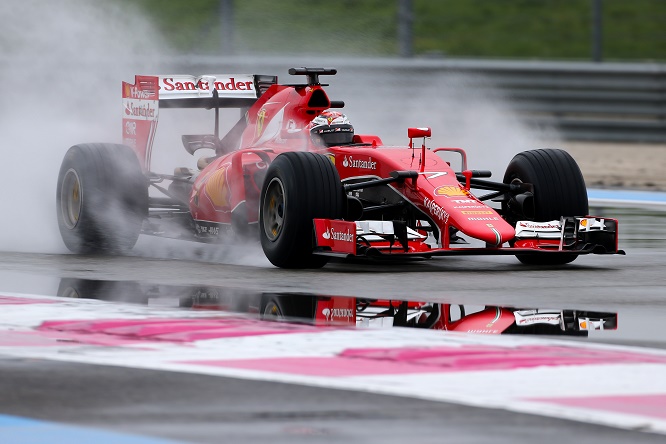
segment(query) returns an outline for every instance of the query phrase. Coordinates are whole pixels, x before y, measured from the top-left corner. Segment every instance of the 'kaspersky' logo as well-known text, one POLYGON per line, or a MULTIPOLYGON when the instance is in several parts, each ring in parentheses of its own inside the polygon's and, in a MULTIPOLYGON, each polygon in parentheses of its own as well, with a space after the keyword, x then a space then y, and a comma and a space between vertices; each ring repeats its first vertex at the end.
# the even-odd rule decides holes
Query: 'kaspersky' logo
POLYGON ((426 197, 424 197, 423 205, 429 210, 432 215, 445 223, 448 222, 449 214, 433 200, 426 197))

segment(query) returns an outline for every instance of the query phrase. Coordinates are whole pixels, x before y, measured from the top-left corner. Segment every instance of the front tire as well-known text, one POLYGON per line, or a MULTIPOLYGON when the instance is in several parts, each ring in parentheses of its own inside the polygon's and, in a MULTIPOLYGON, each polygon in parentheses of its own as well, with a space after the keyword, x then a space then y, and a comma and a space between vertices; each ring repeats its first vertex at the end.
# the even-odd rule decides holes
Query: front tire
POLYGON ((80 144, 70 148, 63 160, 58 178, 56 198, 57 204, 57 219, 63 241, 70 251, 81 254, 101 253, 112 254, 128 252, 135 244, 148 210, 148 183, 142 172, 137 156, 132 149, 124 145, 110 144, 80 144))
POLYGON ((319 154, 306 152, 288 152, 280 155, 273 161, 268 169, 262 188, 260 200, 260 215, 259 226, 262 249, 271 263, 280 268, 320 268, 328 262, 328 258, 312 255, 314 234, 313 227, 313 219, 318 218, 336 219, 341 217, 343 210, 343 199, 344 195, 339 175, 335 167, 327 157, 319 154))
MULTIPOLYGON (((504 183, 529 183, 533 185, 534 191, 534 221, 543 222, 558 220, 563 216, 586 216, 589 210, 586 187, 583 176, 575 160, 566 151, 558 149, 539 149, 519 153, 512 159, 507 168, 504 178, 504 183)), ((517 259, 523 263, 531 265, 561 265, 572 262, 577 258, 577 254, 563 254, 551 255, 516 255, 517 259)), ((504 212, 510 211, 504 204, 504 212)))

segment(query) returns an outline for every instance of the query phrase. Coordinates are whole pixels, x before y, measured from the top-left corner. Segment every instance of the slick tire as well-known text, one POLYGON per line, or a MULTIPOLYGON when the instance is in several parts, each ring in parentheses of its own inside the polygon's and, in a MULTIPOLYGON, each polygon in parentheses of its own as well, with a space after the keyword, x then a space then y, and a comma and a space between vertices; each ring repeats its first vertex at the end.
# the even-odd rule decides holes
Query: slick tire
POLYGON ((282 268, 321 268, 328 262, 328 258, 312 255, 314 237, 313 218, 337 219, 342 216, 344 195, 338 172, 328 158, 319 154, 307 152, 287 152, 276 157, 269 167, 261 190, 259 230, 262 248, 266 256, 273 265, 282 268))
POLYGON ((132 249, 141 231, 142 224, 148 213, 148 183, 142 171, 137 157, 132 149, 124 145, 97 143, 99 144, 83 144, 72 146, 65 155, 59 173, 56 196, 58 226, 65 245, 72 252, 82 254, 122 254, 132 249))
MULTIPOLYGON (((583 216, 588 214, 588 201, 586 187, 583 176, 575 160, 565 151, 558 149, 539 149, 519 153, 512 159, 507 168, 504 178, 504 183, 520 182, 533 184, 534 190, 534 221, 543 222, 554 220, 559 220, 561 216, 583 216)), ((578 256, 574 254, 559 254, 557 255, 516 255, 517 259, 523 263, 531 265, 560 265, 572 262, 578 256)))

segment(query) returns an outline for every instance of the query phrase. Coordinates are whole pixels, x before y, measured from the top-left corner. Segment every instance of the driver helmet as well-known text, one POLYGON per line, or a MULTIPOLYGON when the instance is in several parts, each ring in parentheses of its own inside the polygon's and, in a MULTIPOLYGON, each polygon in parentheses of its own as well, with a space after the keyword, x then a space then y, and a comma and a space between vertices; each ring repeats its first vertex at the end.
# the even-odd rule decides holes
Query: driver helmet
POLYGON ((343 113, 336 111, 324 111, 312 120, 306 128, 310 130, 310 136, 313 142, 317 145, 334 146, 352 144, 354 135, 354 129, 347 117, 343 113))

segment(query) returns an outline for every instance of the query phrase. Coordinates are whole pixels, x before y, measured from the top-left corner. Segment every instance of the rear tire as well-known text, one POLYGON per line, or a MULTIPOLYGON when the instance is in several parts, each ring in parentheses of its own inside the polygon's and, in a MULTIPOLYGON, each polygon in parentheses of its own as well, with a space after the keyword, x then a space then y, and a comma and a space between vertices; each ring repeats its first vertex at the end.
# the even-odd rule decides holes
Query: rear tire
POLYGON ((261 243, 264 253, 271 263, 280 268, 320 268, 328 262, 328 258, 312 255, 314 235, 313 218, 337 219, 342 216, 344 195, 339 175, 335 167, 327 157, 319 154, 306 152, 288 152, 280 155, 273 161, 268 169, 262 188, 260 200, 260 215, 259 226, 261 243))
MULTIPOLYGON (((520 182, 533 184, 534 190, 534 221, 543 222, 558 220, 563 216, 586 216, 589 210, 586 187, 583 176, 576 162, 566 151, 558 149, 539 149, 519 153, 512 159, 507 168, 504 178, 504 183, 520 182)), ((572 262, 578 257, 574 254, 545 255, 516 255, 517 259, 523 263, 531 265, 560 265, 572 262)), ((507 211, 506 205, 503 210, 507 211)))
POLYGON ((72 278, 62 278, 58 288, 57 296, 71 298, 104 300, 116 302, 147 303, 147 298, 143 294, 138 283, 133 281, 117 281, 95 280, 72 278))
POLYGON ((135 244, 148 211, 148 183, 142 172, 137 156, 132 149, 124 145, 110 144, 80 144, 70 148, 63 160, 58 178, 56 198, 57 204, 57 219, 63 241, 70 251, 82 254, 99 253, 113 254, 128 252, 135 244))

